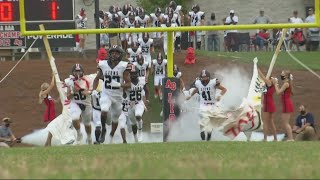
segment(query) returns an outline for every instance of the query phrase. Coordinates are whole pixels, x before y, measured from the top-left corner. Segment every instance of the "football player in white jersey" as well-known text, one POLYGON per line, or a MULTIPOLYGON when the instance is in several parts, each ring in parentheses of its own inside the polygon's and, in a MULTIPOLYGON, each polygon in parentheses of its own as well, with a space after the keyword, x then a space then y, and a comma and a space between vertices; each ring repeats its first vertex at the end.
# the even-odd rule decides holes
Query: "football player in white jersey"
POLYGON ((138 8, 138 16, 136 16, 136 20, 137 20, 141 28, 149 27, 150 16, 149 18, 149 16, 145 14, 145 10, 142 8, 138 8))
POLYGON ((80 130, 80 115, 85 126, 85 129, 87 134, 87 138, 86 142, 89 144, 92 144, 91 133, 91 121, 92 113, 91 100, 92 84, 92 80, 89 76, 85 76, 84 73, 83 67, 79 64, 75 64, 72 68, 72 75, 70 79, 68 80, 66 84, 67 88, 67 96, 68 100, 71 100, 70 107, 71 116, 74 128, 76 129, 77 133, 77 142, 79 143, 82 139, 82 134, 80 130))
MULTIPOLYGON (((167 32, 163 32, 162 34, 163 40, 163 50, 165 54, 166 59, 167 58, 168 50, 168 44, 167 46, 168 41, 167 32)), ((161 26, 165 28, 168 27, 174 27, 177 25, 169 22, 166 23, 168 24, 162 24, 161 26)), ((175 35, 177 34, 175 32, 174 34, 174 40, 173 38, 174 42, 172 43, 174 43, 176 39, 175 35)), ((175 49, 173 46, 174 50, 175 50, 175 49)))
POLYGON ((162 84, 162 80, 165 76, 166 78, 167 71, 166 73, 167 63, 167 59, 164 59, 162 53, 161 55, 161 51, 159 54, 158 52, 157 59, 152 60, 152 75, 154 75, 154 77, 155 97, 156 99, 159 95, 160 100, 162 100, 162 94, 161 90, 162 84))
MULTIPOLYGON (((127 97, 127 93, 123 92, 122 103, 122 112, 119 118, 119 123, 120 131, 124 145, 125 144, 127 143, 126 138, 126 132, 125 128, 127 124, 128 127, 129 134, 131 131, 132 133, 131 122, 129 118, 128 112, 130 108, 130 101, 128 95, 127 97)), ((112 139, 111 139, 110 143, 112 143, 112 139)), ((136 140, 137 141, 138 141, 137 137, 136 140)))
POLYGON ((211 138, 211 134, 213 129, 209 129, 206 127, 210 120, 210 116, 214 113, 215 103, 219 101, 220 101, 221 97, 222 96, 226 93, 227 89, 221 85, 220 81, 217 79, 211 79, 210 73, 206 70, 202 70, 199 79, 195 81, 195 88, 189 97, 186 98, 188 101, 194 94, 199 93, 200 97, 200 128, 201 132, 200 135, 202 140, 205 140, 205 133, 207 133, 207 140, 208 142, 211 138), (216 96, 216 89, 217 89, 221 90, 220 95, 216 96))
MULTIPOLYGON (((176 13, 178 17, 177 18, 177 26, 184 26, 184 15, 182 11, 182 7, 181 5, 177 5, 175 1, 172 1, 169 3, 169 7, 173 9, 175 15, 176 13)), ((176 36, 175 45, 176 43, 175 47, 179 50, 181 50, 181 32, 176 32, 176 36)))
MULTIPOLYGON (((121 109, 122 105, 121 104, 123 89, 131 88, 130 87, 131 84, 129 71, 131 67, 128 62, 122 61, 124 54, 123 50, 119 46, 115 45, 109 49, 109 53, 108 60, 100 61, 98 66, 99 70, 95 79, 94 80, 93 88, 95 94, 100 79, 104 79, 104 84, 103 89, 101 93, 100 106, 101 104, 101 120, 102 130, 101 134, 100 143, 102 143, 105 141, 106 129, 106 122, 109 126, 111 122, 107 122, 108 118, 108 113, 111 113, 112 126, 112 130, 116 131, 118 124, 118 120, 121 113, 121 109)), ((110 134, 111 138, 115 134, 110 134)))
POLYGON ((143 33, 143 37, 139 39, 138 38, 139 47, 141 48, 143 57, 144 57, 145 61, 149 64, 149 68, 151 68, 151 52, 154 52, 153 41, 153 39, 149 38, 149 34, 147 33, 143 33))
POLYGON ((131 80, 131 88, 126 92, 129 97, 130 102, 132 106, 129 110, 129 117, 132 123, 132 129, 135 139, 136 143, 137 141, 141 142, 143 137, 142 136, 143 121, 142 118, 145 108, 145 103, 144 105, 145 97, 144 87, 145 83, 139 78, 138 72, 135 66, 133 64, 132 69, 130 74, 131 80), (137 139, 137 135, 138 133, 138 137, 137 139))
MULTIPOLYGON (((135 17, 136 17, 134 12, 130 12, 129 15, 129 17, 125 19, 125 23, 128 28, 134 28, 138 27, 138 23, 135 17)), ((136 46, 138 42, 138 33, 127 33, 126 36, 127 41, 129 46, 136 46)))
MULTIPOLYGON (((136 19, 140 27, 140 28, 144 28, 149 27, 150 16, 149 18, 149 16, 145 14, 145 10, 143 8, 139 7, 138 9, 137 7, 138 16, 137 14, 136 19)), ((143 35, 142 33, 138 33, 138 39, 142 38, 140 39, 144 38, 142 37, 143 35)))
MULTIPOLYGON (((128 25, 126 23, 126 18, 129 18, 130 12, 132 11, 130 6, 129 4, 125 4, 122 9, 121 11, 117 12, 117 13, 120 17, 121 18, 120 23, 120 27, 123 28, 128 28, 128 25)), ((121 45, 122 43, 122 48, 125 50, 127 50, 127 46, 128 46, 127 42, 126 33, 121 33, 120 35, 121 45)))
POLYGON ((135 45, 134 44, 132 48, 128 48, 127 51, 128 55, 129 55, 128 59, 130 63, 133 63, 137 61, 137 57, 142 54, 142 50, 141 47, 139 47, 135 45))
POLYGON ((146 102, 149 103, 149 89, 147 83, 148 85, 149 71, 149 66, 147 62, 145 62, 144 57, 141 55, 140 54, 137 58, 137 61, 133 63, 133 64, 138 72, 139 79, 144 83, 145 83, 144 88, 146 98, 146 102))
MULTIPOLYGON (((204 21, 205 13, 201 11, 200 12, 200 8, 198 4, 195 5, 193 5, 192 9, 193 10, 188 13, 189 14, 188 18, 191 26, 202 26, 204 25, 204 21)), ((196 37, 194 33, 192 37, 189 35, 190 38, 189 41, 191 43, 190 47, 191 46, 192 48, 194 40, 196 39, 197 43, 197 49, 200 49, 201 47, 201 36, 202 32, 198 32, 200 31, 196 32, 196 37)))
MULTIPOLYGON (((77 29, 86 29, 87 27, 87 18, 85 13, 85 9, 81 7, 80 12, 75 18, 76 25, 77 29)), ((79 34, 80 41, 79 44, 79 49, 78 49, 80 53, 83 53, 83 51, 85 47, 85 40, 87 35, 85 34, 79 34)))
POLYGON ((96 142, 95 140, 94 144, 100 144, 99 139, 100 141, 101 129, 101 108, 100 104, 101 92, 99 92, 96 94, 92 93, 92 112, 93 122, 95 126, 95 134, 96 142))
MULTIPOLYGON (((151 13, 150 16, 152 20, 152 27, 161 27, 161 25, 163 22, 162 23, 164 16, 165 15, 161 12, 161 8, 159 6, 157 9, 156 7, 155 13, 151 13)), ((161 33, 159 32, 153 32, 152 34, 152 38, 154 39, 158 39, 161 38, 161 33)))
POLYGON ((179 69, 179 67, 175 64, 174 63, 174 68, 173 73, 174 77, 179 79, 180 81, 180 90, 182 93, 185 89, 185 85, 184 82, 182 78, 182 73, 179 69))

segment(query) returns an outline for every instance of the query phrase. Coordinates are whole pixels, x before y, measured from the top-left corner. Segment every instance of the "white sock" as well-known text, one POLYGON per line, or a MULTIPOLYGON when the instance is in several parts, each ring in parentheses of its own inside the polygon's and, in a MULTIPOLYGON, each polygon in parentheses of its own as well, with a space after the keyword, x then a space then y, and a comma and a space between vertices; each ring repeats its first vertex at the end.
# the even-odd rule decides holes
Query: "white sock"
POLYGON ((77 132, 78 137, 81 133, 81 130, 79 128, 77 131, 77 132))
POLYGON ((141 118, 141 120, 137 122, 137 126, 139 130, 142 130, 143 124, 143 120, 141 118))

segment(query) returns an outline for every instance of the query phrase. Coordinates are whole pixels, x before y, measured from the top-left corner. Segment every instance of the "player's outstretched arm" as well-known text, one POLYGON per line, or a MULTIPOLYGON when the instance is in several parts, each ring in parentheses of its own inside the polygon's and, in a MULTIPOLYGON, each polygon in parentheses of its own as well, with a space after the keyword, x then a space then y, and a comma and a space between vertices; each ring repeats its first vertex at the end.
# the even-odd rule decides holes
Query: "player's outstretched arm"
POLYGON ((100 78, 101 79, 103 79, 103 74, 100 68, 99 68, 96 76, 93 82, 93 90, 96 90, 98 86, 100 78))
POLYGON ((125 70, 123 75, 124 81, 123 85, 122 83, 121 86, 124 90, 125 90, 131 87, 131 82, 130 73, 127 69, 126 72, 125 70))
POLYGON ((185 99, 187 100, 191 99, 191 97, 195 94, 199 92, 198 88, 194 89, 190 96, 185 99))
POLYGON ((216 98, 217 101, 220 101, 221 97, 227 92, 227 89, 223 86, 221 84, 219 80, 217 80, 216 83, 216 89, 217 89, 221 90, 220 95, 217 97, 216 98))

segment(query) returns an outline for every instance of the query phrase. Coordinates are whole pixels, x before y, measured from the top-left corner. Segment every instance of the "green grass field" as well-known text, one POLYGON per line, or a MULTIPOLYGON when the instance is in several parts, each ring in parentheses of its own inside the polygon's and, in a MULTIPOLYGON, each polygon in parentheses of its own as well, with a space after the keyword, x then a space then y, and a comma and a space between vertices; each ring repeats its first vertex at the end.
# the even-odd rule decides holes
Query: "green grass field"
MULTIPOLYGON (((269 66, 274 53, 275 52, 240 52, 236 53, 220 52, 198 51, 197 50, 196 54, 213 58, 218 58, 228 60, 236 60, 239 62, 248 63, 252 63, 252 60, 256 57, 258 57, 259 63, 260 64, 264 66, 269 66)), ((292 52, 293 55, 309 67, 314 70, 320 70, 320 52, 292 52)), ((275 66, 276 67, 291 69, 304 70, 304 68, 293 60, 292 59, 286 52, 280 52, 277 59, 275 66)))
MULTIPOLYGON (((96 179, 100 178, 107 179, 131 178, 140 179, 163 179, 167 178, 194 179, 214 178, 218 179, 233 178, 241 179, 264 178, 273 179, 277 178, 288 179, 297 179, 320 178, 318 167, 320 155, 317 151, 320 147, 319 143, 311 142, 271 142, 267 143, 259 142, 187 142, 183 143, 123 144, 91 146, 70 146, 45 148, 41 147, 1 149, 0 154, 0 178, 8 179, 16 178, 23 179, 47 178, 74 179, 96 179)), ((240 62, 251 63, 254 57, 258 57, 261 65, 269 66, 273 53, 232 53, 216 52, 212 53, 200 51, 196 54, 228 60, 236 60, 240 62), (231 57, 236 56, 240 58, 231 57)), ((162 122, 162 118, 159 116, 160 110, 159 102, 153 98, 153 78, 150 78, 150 104, 149 111, 142 117, 148 122, 162 122)), ((308 53, 302 52, 293 54, 314 70, 320 70, 319 53, 308 53)), ((280 53, 276 65, 278 67, 284 67, 292 69, 304 69, 286 54, 280 53)), ((149 129, 149 123, 144 123, 145 131, 149 129)))
POLYGON ((320 143, 296 142, 272 142, 268 143, 258 142, 191 142, 187 143, 168 143, 146 144, 110 145, 88 146, 75 146, 44 148, 24 148, 2 149, 0 153, 1 165, 0 178, 26 178, 30 179, 39 178, 75 178, 79 179, 90 178, 94 179, 101 178, 133 178, 137 179, 144 178, 153 179, 174 178, 192 178, 196 179, 203 178, 276 178, 301 178, 305 179, 310 178, 320 178, 320 171, 318 171, 318 167, 320 156, 317 150, 320 148, 320 143))

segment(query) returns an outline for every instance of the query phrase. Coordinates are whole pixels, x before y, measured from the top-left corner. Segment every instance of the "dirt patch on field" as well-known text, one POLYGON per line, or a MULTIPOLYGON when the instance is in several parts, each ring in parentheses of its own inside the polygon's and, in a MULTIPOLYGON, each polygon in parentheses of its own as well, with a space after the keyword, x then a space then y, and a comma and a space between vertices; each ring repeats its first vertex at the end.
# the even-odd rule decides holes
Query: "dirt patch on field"
MULTIPOLYGON (((37 101, 41 83, 50 81, 51 77, 51 69, 48 61, 40 60, 32 60, 28 61, 22 61, 4 82, 0 84, 0 101, 1 99, 0 117, 8 116, 12 118, 14 122, 11 127, 18 138, 29 133, 36 129, 44 128, 46 125, 42 120, 42 118, 45 108, 44 104, 39 105, 37 101)), ((210 59, 206 57, 197 57, 196 65, 184 65, 185 53, 182 52, 175 54, 175 62, 183 73, 184 80, 187 86, 190 85, 199 74, 201 70, 205 68, 214 73, 214 71, 227 67, 240 67, 251 76, 252 72, 252 64, 241 64, 240 60, 234 61, 227 61, 219 59, 210 59)), ((299 103, 303 102, 309 105, 311 112, 315 115, 316 119, 320 116, 320 111, 317 107, 318 103, 318 92, 320 92, 320 82, 312 75, 306 71, 291 71, 294 75, 294 93, 293 100, 295 108, 297 111, 299 103)), ((56 61, 61 80, 65 79, 71 72, 72 65, 77 62, 81 63, 84 67, 86 74, 96 73, 96 67, 95 58, 93 57, 87 60, 72 58, 57 58, 56 61)), ((0 75, 1 79, 13 66, 17 62, 13 61, 8 61, 6 62, 0 62, 0 75)), ((280 113, 281 109, 280 102, 280 98, 276 96, 277 109, 276 120, 277 126, 280 132, 284 132, 280 126, 280 113)), ((57 114, 61 114, 61 104, 56 105, 57 114)), ((275 68, 274 73, 276 75, 280 75, 281 69, 275 68)), ((55 89, 51 95, 55 98, 59 97, 55 89)), ((298 111, 294 115, 291 119, 291 124, 293 124, 298 111)), ((262 68, 266 73, 267 67, 262 68)))

